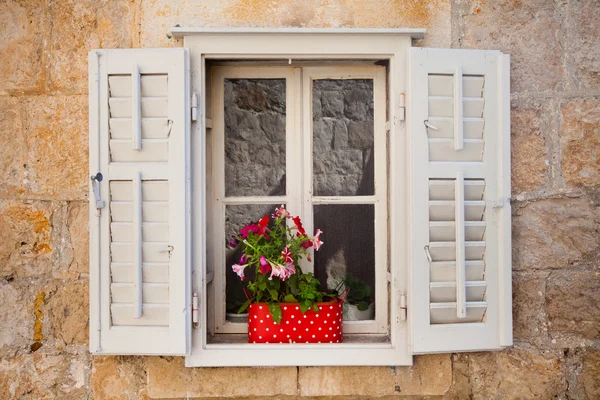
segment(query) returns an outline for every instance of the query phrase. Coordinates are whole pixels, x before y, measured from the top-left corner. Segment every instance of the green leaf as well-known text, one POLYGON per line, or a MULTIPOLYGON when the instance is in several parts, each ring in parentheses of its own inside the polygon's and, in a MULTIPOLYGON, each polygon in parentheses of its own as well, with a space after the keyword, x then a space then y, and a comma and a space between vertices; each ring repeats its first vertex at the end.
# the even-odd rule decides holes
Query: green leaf
POLYGON ((306 296, 307 299, 315 299, 315 295, 312 293, 307 293, 306 296))
POLYGON ((364 288, 364 294, 365 298, 369 298, 372 294, 372 290, 371 286, 367 285, 364 288))
POLYGON ((308 306, 304 303, 300 303, 300 309, 303 314, 308 310, 309 306, 308 306))
POLYGON ((358 289, 354 291, 354 295, 353 297, 357 300, 361 300, 365 298, 365 293, 363 289, 358 289))
POLYGON ((289 303, 295 303, 299 301, 294 297, 294 295, 293 294, 287 294, 284 298, 284 302, 289 303))
POLYGON ((364 311, 368 309, 369 305, 369 303, 365 301, 362 301, 358 303, 357 307, 359 311, 364 311))
POLYGON ((267 283, 263 281, 259 282, 258 286, 260 290, 266 290, 267 288, 267 283))
POLYGON ((269 310, 273 319, 274 323, 280 324, 282 317, 282 311, 278 303, 269 303, 269 310))
POLYGON ((247 300, 240 308, 238 311, 238 314, 243 313, 249 306, 251 302, 250 300, 247 300))
POLYGON ((278 294, 277 290, 273 289, 270 289, 269 292, 273 301, 278 301, 278 294))

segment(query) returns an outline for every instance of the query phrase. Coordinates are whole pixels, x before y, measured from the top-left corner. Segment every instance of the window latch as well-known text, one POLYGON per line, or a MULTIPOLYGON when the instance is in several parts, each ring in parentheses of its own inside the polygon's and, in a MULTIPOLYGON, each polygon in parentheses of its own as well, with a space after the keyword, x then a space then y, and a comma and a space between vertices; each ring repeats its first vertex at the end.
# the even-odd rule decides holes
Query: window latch
POLYGON ((428 120, 424 120, 424 123, 425 127, 436 131, 439 130, 436 126, 432 125, 428 120))

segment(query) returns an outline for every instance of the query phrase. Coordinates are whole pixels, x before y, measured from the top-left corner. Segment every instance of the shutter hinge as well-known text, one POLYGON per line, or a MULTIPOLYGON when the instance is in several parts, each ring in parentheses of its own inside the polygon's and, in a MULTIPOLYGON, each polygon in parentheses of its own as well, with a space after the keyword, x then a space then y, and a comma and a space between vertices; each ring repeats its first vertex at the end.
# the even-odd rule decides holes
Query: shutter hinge
POLYGON ((193 121, 197 121, 198 119, 198 96, 196 92, 192 93, 191 102, 191 120, 193 121))
POLYGON ((97 174, 90 176, 90 180, 91 180, 94 197, 96 204, 97 216, 100 216, 101 209, 104 208, 105 204, 103 200, 101 200, 100 193, 100 183, 103 179, 103 175, 99 172, 97 174))
POLYGON ((407 319, 407 301, 406 294, 400 294, 400 317, 401 321, 406 321, 407 319))
POLYGON ((199 301, 197 293, 193 293, 192 310, 192 320, 194 328, 197 328, 199 324, 199 312, 198 314, 199 301))
POLYGON ((401 121, 404 121, 406 116, 405 94, 406 93, 400 93, 399 96, 399 110, 400 108, 399 118, 397 118, 401 121))

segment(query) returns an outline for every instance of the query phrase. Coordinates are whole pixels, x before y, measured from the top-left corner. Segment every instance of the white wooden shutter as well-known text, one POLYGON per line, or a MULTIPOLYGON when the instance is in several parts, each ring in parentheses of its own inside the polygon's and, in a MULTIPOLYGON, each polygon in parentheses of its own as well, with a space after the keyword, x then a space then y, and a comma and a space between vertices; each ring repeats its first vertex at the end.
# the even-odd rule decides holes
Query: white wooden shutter
POLYGON ((92 179, 90 201, 90 351, 99 354, 140 354, 181 355, 189 353, 191 335, 189 280, 190 261, 189 146, 189 57, 187 49, 92 50, 89 57, 90 169, 91 176, 102 174, 102 181, 92 179))
POLYGON ((465 351, 496 349, 512 344, 511 287, 510 135, 509 56, 496 51, 458 50, 411 48, 409 53, 408 130, 410 134, 410 159, 412 178, 411 214, 412 244, 412 280, 409 317, 412 325, 412 344, 414 353, 465 351))

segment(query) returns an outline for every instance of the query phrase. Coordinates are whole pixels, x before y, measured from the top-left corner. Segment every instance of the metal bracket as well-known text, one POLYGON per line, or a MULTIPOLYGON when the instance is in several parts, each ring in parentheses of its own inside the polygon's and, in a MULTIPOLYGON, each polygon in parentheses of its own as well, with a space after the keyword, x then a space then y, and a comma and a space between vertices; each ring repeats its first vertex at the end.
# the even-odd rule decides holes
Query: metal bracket
POLYGON ((199 324, 199 314, 198 310, 199 306, 199 301, 197 293, 193 293, 192 310, 192 319, 193 325, 196 329, 197 328, 199 324))
POLYGON ((432 125, 428 120, 424 120, 424 123, 425 127, 436 131, 439 130, 436 126, 432 125))
POLYGON ((407 319, 407 303, 406 294, 400 294, 400 317, 401 321, 406 321, 407 319))
POLYGON ((199 110, 198 103, 198 96, 196 92, 192 93, 191 102, 191 120, 193 121, 197 121, 198 119, 198 108, 199 110))

